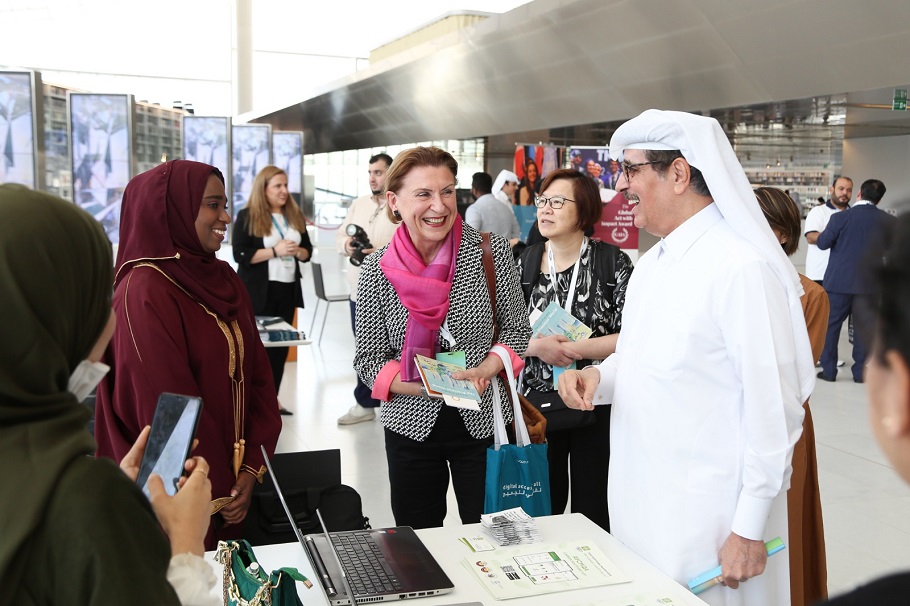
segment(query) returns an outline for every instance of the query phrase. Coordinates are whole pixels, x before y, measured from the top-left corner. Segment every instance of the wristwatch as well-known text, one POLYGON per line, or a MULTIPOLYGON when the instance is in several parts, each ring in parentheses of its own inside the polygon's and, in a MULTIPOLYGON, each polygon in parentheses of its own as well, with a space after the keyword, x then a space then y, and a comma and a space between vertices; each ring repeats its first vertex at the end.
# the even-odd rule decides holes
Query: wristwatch
POLYGON ((421 396, 426 397, 430 397, 425 385, 421 384, 420 387, 420 392, 421 396))

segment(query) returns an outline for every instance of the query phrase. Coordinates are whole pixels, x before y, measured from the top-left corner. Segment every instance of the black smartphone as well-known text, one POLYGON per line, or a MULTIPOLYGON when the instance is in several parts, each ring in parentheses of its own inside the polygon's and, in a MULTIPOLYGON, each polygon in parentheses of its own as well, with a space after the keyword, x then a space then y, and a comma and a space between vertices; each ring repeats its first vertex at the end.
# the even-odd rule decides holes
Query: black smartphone
POLYGON ((138 474, 137 483, 148 497, 148 478, 153 473, 160 475, 163 480, 166 492, 172 496, 177 492, 177 484, 184 471, 184 464, 189 456, 202 408, 202 399, 198 397, 167 393, 162 393, 159 397, 152 423, 150 433, 138 474))

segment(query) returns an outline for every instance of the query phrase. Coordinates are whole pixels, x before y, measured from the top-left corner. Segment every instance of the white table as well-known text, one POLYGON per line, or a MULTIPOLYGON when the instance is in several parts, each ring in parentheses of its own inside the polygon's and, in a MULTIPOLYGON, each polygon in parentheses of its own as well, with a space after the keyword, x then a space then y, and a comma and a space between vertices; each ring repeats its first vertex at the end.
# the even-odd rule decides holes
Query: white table
POLYGON ((282 330, 293 331, 297 331, 296 327, 286 322, 282 321, 266 326, 265 329, 266 333, 260 332, 260 337, 262 340, 263 344, 266 348, 275 347, 292 347, 296 346, 309 345, 312 341, 308 339, 300 340, 276 341, 271 341, 266 338, 266 334, 269 331, 277 331, 282 330))
MULTIPOLYGON (((487 606, 491 606, 495 603, 514 606, 579 606, 592 604, 605 605, 624 605, 632 603, 628 598, 641 594, 673 598, 672 606, 688 606, 705 605, 703 601, 654 567, 581 514, 563 515, 535 518, 544 542, 558 542, 576 540, 593 540, 609 559, 631 578, 633 582, 587 589, 582 589, 498 602, 462 567, 461 558, 472 553, 458 538, 481 532, 479 524, 418 530, 418 534, 454 584, 456 590, 444 595, 417 599, 413 606, 440 606, 465 602, 480 602, 487 606)), ((299 543, 254 547, 255 554, 264 570, 269 571, 284 566, 295 567, 315 584, 312 589, 307 589, 300 583, 296 584, 301 600, 306 606, 329 606, 316 576, 299 543)), ((213 552, 207 552, 206 557, 215 570, 217 577, 221 580, 221 565, 213 561, 213 552)), ((220 581, 215 591, 221 596, 220 581)))

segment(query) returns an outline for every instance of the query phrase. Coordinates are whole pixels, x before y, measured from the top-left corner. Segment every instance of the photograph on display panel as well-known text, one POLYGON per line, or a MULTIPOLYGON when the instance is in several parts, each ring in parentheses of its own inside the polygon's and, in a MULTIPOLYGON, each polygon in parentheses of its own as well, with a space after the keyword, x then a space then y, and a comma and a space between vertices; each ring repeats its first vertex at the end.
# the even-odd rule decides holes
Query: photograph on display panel
POLYGON ((28 72, 0 71, 0 183, 17 183, 36 189, 35 117, 34 92, 33 83, 34 73, 28 72))
POLYGON ((260 170, 271 164, 271 125, 232 125, 232 171, 231 175, 232 207, 232 217, 236 219, 237 214, 248 202, 254 178, 260 170))
POLYGON ((562 166, 565 154, 565 148, 552 145, 528 145, 516 144, 513 170, 520 180, 515 199, 516 204, 520 206, 533 206, 535 195, 540 193, 539 189, 542 181, 550 172, 562 166))
POLYGON ((569 160, 568 166, 586 174, 592 178, 601 190, 602 188, 616 190, 616 184, 621 174, 621 164, 609 157, 609 147, 570 147, 567 156, 569 160))
POLYGON ((70 150, 72 165, 74 202, 101 222, 110 240, 116 244, 119 240, 119 222, 122 194, 131 176, 132 164, 132 122, 133 100, 131 95, 104 95, 69 92, 68 96, 70 139, 70 150))
POLYGON ((303 145, 303 132, 297 131, 274 131, 272 136, 273 164, 286 172, 288 179, 288 191, 300 205, 302 197, 302 171, 303 161, 302 157, 303 145))
MULTIPOLYGON (((229 161, 230 137, 230 117, 183 116, 184 144, 183 159, 205 163, 214 166, 220 170, 227 181, 231 172, 229 161)), ((226 187, 230 186, 226 182, 226 187)))

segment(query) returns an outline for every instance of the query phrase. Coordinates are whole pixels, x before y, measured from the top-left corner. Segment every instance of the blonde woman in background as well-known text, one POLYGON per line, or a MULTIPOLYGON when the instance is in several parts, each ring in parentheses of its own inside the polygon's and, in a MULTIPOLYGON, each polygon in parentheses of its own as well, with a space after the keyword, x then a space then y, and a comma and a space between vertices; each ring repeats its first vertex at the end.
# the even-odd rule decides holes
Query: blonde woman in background
MULTIPOLYGON (((249 292, 254 312, 257 316, 280 316, 285 322, 292 323, 296 307, 303 307, 300 263, 310 261, 313 248, 306 230, 306 220, 298 205, 288 192, 288 180, 286 172, 276 166, 266 166, 255 177, 248 205, 239 212, 232 233, 234 258, 238 265, 238 274, 249 292)), ((287 347, 269 347, 267 351, 277 394, 280 388, 288 352, 287 347)), ((281 414, 292 414, 281 406, 281 414)))

